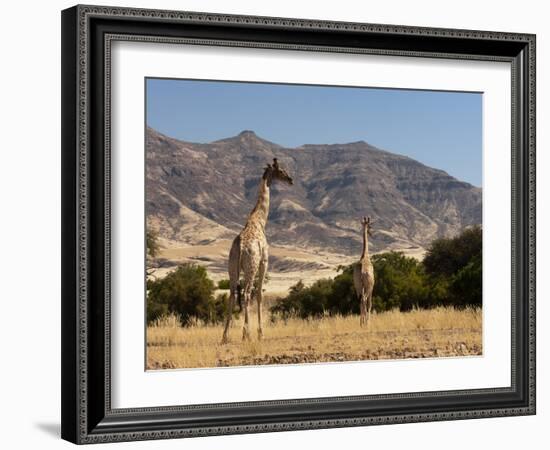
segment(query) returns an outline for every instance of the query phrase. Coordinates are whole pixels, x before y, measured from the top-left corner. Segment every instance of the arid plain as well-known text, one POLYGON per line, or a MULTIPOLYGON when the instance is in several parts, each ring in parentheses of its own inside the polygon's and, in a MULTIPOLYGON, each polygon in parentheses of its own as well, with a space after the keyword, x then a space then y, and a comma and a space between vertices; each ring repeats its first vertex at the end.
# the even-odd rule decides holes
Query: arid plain
MULTIPOLYGON (((167 317, 147 328, 147 369, 166 369, 281 364, 294 364, 318 362, 342 362, 347 361, 464 356, 482 355, 482 314, 480 309, 457 310, 452 308, 438 308, 430 310, 415 310, 408 312, 390 311, 374 315, 368 328, 360 328, 358 316, 326 317, 315 320, 290 319, 286 321, 268 322, 264 325, 264 338, 260 342, 255 336, 248 342, 241 341, 242 320, 237 320, 231 331, 229 344, 220 345, 222 327, 198 324, 182 328, 175 317, 167 317)), ((252 323, 255 324, 256 315, 252 313, 252 323)))

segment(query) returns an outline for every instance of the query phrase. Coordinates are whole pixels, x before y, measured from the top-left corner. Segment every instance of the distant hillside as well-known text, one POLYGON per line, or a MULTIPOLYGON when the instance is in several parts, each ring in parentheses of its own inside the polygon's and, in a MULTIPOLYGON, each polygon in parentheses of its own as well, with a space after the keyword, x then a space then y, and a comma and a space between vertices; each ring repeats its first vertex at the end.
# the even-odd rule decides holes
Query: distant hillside
POLYGON ((322 249, 348 255, 356 254, 361 242, 359 218, 368 214, 376 220, 371 250, 375 251, 424 247, 437 237, 454 235, 465 226, 482 223, 481 189, 456 179, 441 170, 428 167, 410 158, 380 150, 363 141, 345 144, 307 145, 295 148, 286 148, 260 138, 253 131, 244 131, 236 136, 206 144, 191 143, 169 138, 148 127, 146 141, 146 211, 148 224, 158 229, 163 238, 186 243, 205 244, 221 238, 231 239, 239 232, 256 200, 258 184, 266 164, 276 157, 295 180, 294 186, 272 186, 270 218, 267 231, 270 244, 293 246, 297 248, 322 249))

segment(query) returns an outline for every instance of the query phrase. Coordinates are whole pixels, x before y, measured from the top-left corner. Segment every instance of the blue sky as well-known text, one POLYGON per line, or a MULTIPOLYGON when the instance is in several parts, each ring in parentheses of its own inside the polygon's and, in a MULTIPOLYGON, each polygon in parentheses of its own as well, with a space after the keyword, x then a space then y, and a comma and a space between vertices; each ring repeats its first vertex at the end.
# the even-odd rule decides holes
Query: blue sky
POLYGON ((346 143, 363 140, 384 150, 409 156, 429 166, 444 170, 459 179, 481 187, 482 169, 482 94, 476 93, 337 87, 185 80, 147 79, 147 124, 162 133, 180 139, 195 142, 208 142, 236 135, 243 130, 253 130, 260 137, 284 146, 293 147, 308 144, 346 143))

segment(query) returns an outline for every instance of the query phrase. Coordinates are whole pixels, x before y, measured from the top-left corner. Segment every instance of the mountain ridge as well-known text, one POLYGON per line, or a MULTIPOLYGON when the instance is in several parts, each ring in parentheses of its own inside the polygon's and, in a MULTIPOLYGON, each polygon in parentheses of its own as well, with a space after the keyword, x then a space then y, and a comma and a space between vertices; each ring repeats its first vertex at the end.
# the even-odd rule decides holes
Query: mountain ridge
POLYGON ((258 184, 266 164, 276 157, 295 180, 294 187, 273 184, 269 222, 266 230, 270 244, 293 246, 299 248, 321 248, 348 254, 356 253, 361 240, 359 218, 368 214, 376 220, 375 233, 372 239, 372 251, 378 251, 416 247, 425 248, 434 238, 454 235, 466 226, 481 223, 481 189, 451 176, 442 170, 429 167, 407 156, 389 152, 362 141, 340 144, 305 144, 294 148, 285 147, 261 138, 253 130, 244 130, 237 135, 207 143, 196 143, 171 138, 149 127, 146 131, 146 212, 148 224, 157 228, 163 238, 188 244, 197 243, 193 230, 193 221, 217 224, 212 239, 230 239, 240 231, 255 203, 258 184))

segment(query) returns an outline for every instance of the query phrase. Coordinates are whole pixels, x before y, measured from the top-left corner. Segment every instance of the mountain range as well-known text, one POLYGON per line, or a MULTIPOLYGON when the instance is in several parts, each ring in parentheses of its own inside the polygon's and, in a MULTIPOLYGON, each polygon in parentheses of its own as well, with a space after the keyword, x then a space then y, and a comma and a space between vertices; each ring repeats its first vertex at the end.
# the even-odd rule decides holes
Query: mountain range
POLYGON ((465 227, 482 222, 482 192, 480 188, 459 180, 441 170, 429 167, 409 157, 388 152, 361 141, 342 144, 304 145, 294 148, 287 148, 261 138, 248 129, 235 136, 208 143, 192 143, 168 137, 148 127, 146 133, 146 215, 148 226, 157 230, 163 239, 186 245, 206 245, 220 239, 232 239, 242 228, 256 201, 258 188, 264 167, 276 157, 281 165, 294 179, 294 186, 273 183, 271 191, 271 207, 266 231, 270 244, 314 251, 318 249, 346 255, 360 254, 361 238, 360 217, 367 215, 374 220, 374 233, 371 239, 371 251, 425 249, 434 238, 454 236, 465 227))

